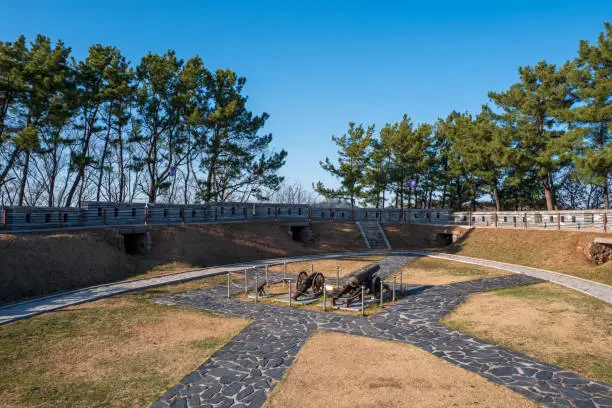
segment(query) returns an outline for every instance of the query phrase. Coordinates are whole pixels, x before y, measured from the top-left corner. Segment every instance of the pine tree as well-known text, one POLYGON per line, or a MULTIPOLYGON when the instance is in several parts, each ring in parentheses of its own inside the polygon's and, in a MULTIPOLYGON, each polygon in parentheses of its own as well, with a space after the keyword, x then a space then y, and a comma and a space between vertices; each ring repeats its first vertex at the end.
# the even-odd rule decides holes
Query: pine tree
POLYGON ((340 180, 340 186, 338 189, 326 188, 323 183, 319 181, 313 188, 320 194, 328 199, 335 198, 349 199, 352 209, 355 205, 357 200, 362 198, 365 188, 365 173, 368 163, 369 150, 371 145, 374 132, 374 126, 370 126, 366 129, 362 124, 355 126, 355 123, 351 122, 347 132, 340 137, 332 136, 332 140, 338 147, 338 159, 336 165, 327 157, 320 164, 322 168, 340 180))
POLYGON ((541 61, 534 67, 528 66, 519 68, 520 82, 511 86, 509 90, 501 93, 490 92, 489 96, 503 112, 499 119, 505 123, 507 127, 512 128, 516 137, 512 146, 517 152, 525 171, 536 175, 543 189, 548 210, 553 210, 555 206, 553 176, 567 161, 575 142, 575 135, 558 128, 554 115, 558 112, 567 109, 572 105, 571 86, 567 80, 568 66, 557 69, 555 65, 541 61))
POLYGON ((200 197, 206 201, 224 201, 236 196, 242 201, 252 197, 263 199, 266 191, 277 189, 284 178, 276 174, 285 163, 287 152, 283 150, 276 152, 269 152, 272 135, 259 133, 270 116, 265 112, 260 115, 255 115, 246 108, 247 97, 242 93, 246 80, 227 68, 206 76, 206 87, 208 91, 209 111, 202 119, 208 138, 199 144, 204 146, 202 151, 204 155, 200 163, 200 169, 206 173, 206 181, 200 181, 200 197))
POLYGON ((460 156, 464 170, 473 175, 482 183, 487 186, 493 197, 498 212, 502 209, 499 193, 504 171, 508 163, 509 148, 512 134, 509 130, 498 126, 494 123, 492 114, 488 108, 483 107, 482 112, 473 120, 470 114, 463 115, 461 120, 456 123, 456 129, 451 135, 454 150, 460 156))
POLYGON ((570 123, 570 127, 582 140, 575 157, 575 162, 580 175, 601 187, 604 201, 604 208, 609 209, 610 205, 608 180, 612 173, 612 27, 611 23, 605 22, 605 32, 600 34, 597 44, 591 44, 587 41, 580 41, 579 56, 574 62, 577 69, 574 76, 576 88, 574 92, 577 102, 573 108, 560 113, 560 118, 566 120, 570 123))

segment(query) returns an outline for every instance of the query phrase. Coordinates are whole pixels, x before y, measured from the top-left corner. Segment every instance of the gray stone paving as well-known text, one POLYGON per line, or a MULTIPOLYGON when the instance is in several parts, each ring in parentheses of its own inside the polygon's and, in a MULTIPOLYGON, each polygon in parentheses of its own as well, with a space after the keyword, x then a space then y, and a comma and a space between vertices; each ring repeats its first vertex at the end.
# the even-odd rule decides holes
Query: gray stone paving
MULTIPOLYGON (((521 275, 510 275, 499 277, 432 287, 402 299, 375 316, 367 318, 287 308, 270 304, 242 302, 227 298, 227 287, 223 285, 155 299, 159 303, 189 307, 234 316, 247 317, 254 320, 245 330, 155 403, 152 407, 260 407, 294 360, 296 354, 311 334, 319 329, 408 343, 550 407, 612 407, 612 388, 606 383, 590 380, 580 375, 455 331, 440 325, 438 321, 469 295, 487 290, 538 282, 537 278, 521 275)), ((382 274, 391 274, 399 267, 410 261, 410 257, 389 256, 380 262, 382 274)), ((242 283, 236 282, 231 293, 236 293, 244 290, 242 283)), ((277 281, 283 274, 270 274, 277 281)))

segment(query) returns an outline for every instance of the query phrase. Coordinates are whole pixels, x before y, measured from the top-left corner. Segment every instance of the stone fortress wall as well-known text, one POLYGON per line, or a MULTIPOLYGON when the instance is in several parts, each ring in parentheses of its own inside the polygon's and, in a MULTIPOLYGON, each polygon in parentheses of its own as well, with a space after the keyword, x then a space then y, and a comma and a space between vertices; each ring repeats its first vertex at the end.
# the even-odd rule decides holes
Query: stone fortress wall
POLYGON ((385 224, 423 224, 499 228, 567 230, 580 230, 606 232, 612 231, 612 210, 551 211, 452 212, 448 209, 419 209, 333 208, 311 207, 305 204, 240 203, 232 202, 182 205, 158 203, 152 204, 136 203, 85 202, 78 208, 38 207, 0 207, 0 231, 11 232, 38 230, 54 230, 70 228, 89 228, 113 226, 187 225, 231 222, 276 221, 307 222, 311 221, 360 222, 375 221, 385 224))

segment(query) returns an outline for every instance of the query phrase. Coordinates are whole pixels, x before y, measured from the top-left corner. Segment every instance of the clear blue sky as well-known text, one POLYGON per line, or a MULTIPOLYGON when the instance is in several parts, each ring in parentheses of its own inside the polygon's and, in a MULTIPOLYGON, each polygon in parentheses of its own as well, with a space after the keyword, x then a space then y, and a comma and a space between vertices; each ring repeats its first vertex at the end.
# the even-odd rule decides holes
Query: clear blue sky
POLYGON ((210 69, 231 68, 246 77, 250 108, 257 113, 265 111, 272 115, 265 130, 274 134, 274 148, 288 150, 289 156, 282 174, 307 186, 317 180, 335 184, 319 167, 318 162, 326 156, 336 157, 330 136, 343 134, 349 121, 377 124, 378 130, 387 122, 398 121, 405 112, 416 122, 432 122, 453 110, 476 111, 486 102, 488 90, 503 90, 517 80, 517 67, 543 59, 558 64, 575 56, 580 39, 594 40, 603 29, 603 21, 612 19, 612 3, 608 1, 509 1, 505 2, 367 1, 184 1, 176 0, 154 1, 107 0, 94 2, 89 0, 65 1, 0 0, 0 40, 9 41, 23 33, 30 40, 38 33, 62 40, 73 48, 73 54, 79 58, 86 56, 88 46, 96 42, 117 46, 134 64, 148 51, 161 53, 172 47, 183 59, 199 54, 210 69))

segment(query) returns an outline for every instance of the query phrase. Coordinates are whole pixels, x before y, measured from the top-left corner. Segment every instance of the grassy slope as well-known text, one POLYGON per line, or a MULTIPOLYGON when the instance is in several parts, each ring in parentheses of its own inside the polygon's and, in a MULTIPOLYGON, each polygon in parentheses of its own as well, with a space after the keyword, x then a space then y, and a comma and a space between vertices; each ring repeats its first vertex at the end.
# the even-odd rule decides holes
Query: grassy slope
POLYGON ((579 232, 497 229, 472 229, 456 242, 450 246, 442 248, 432 248, 427 242, 428 235, 441 228, 421 225, 394 225, 384 227, 393 249, 429 249, 461 255, 494 260, 556 271, 605 283, 612 284, 612 262, 598 266, 589 261, 583 251, 584 247, 596 237, 603 234, 579 232))
POLYGON ((175 227, 158 227, 150 229, 153 243, 151 252, 145 256, 133 256, 107 242, 103 230, 73 231, 15 235, 0 235, 0 304, 29 297, 139 276, 153 275, 181 270, 252 260, 299 255, 310 253, 365 249, 363 241, 354 224, 342 224, 316 223, 312 225, 317 238, 308 245, 292 240, 288 226, 281 223, 235 223, 227 224, 175 227))
POLYGON ((576 232, 504 230, 475 229, 451 246, 442 251, 468 256, 495 260, 557 271, 605 283, 612 284, 612 263, 601 265, 595 265, 588 260, 583 251, 586 244, 602 234, 576 232))

